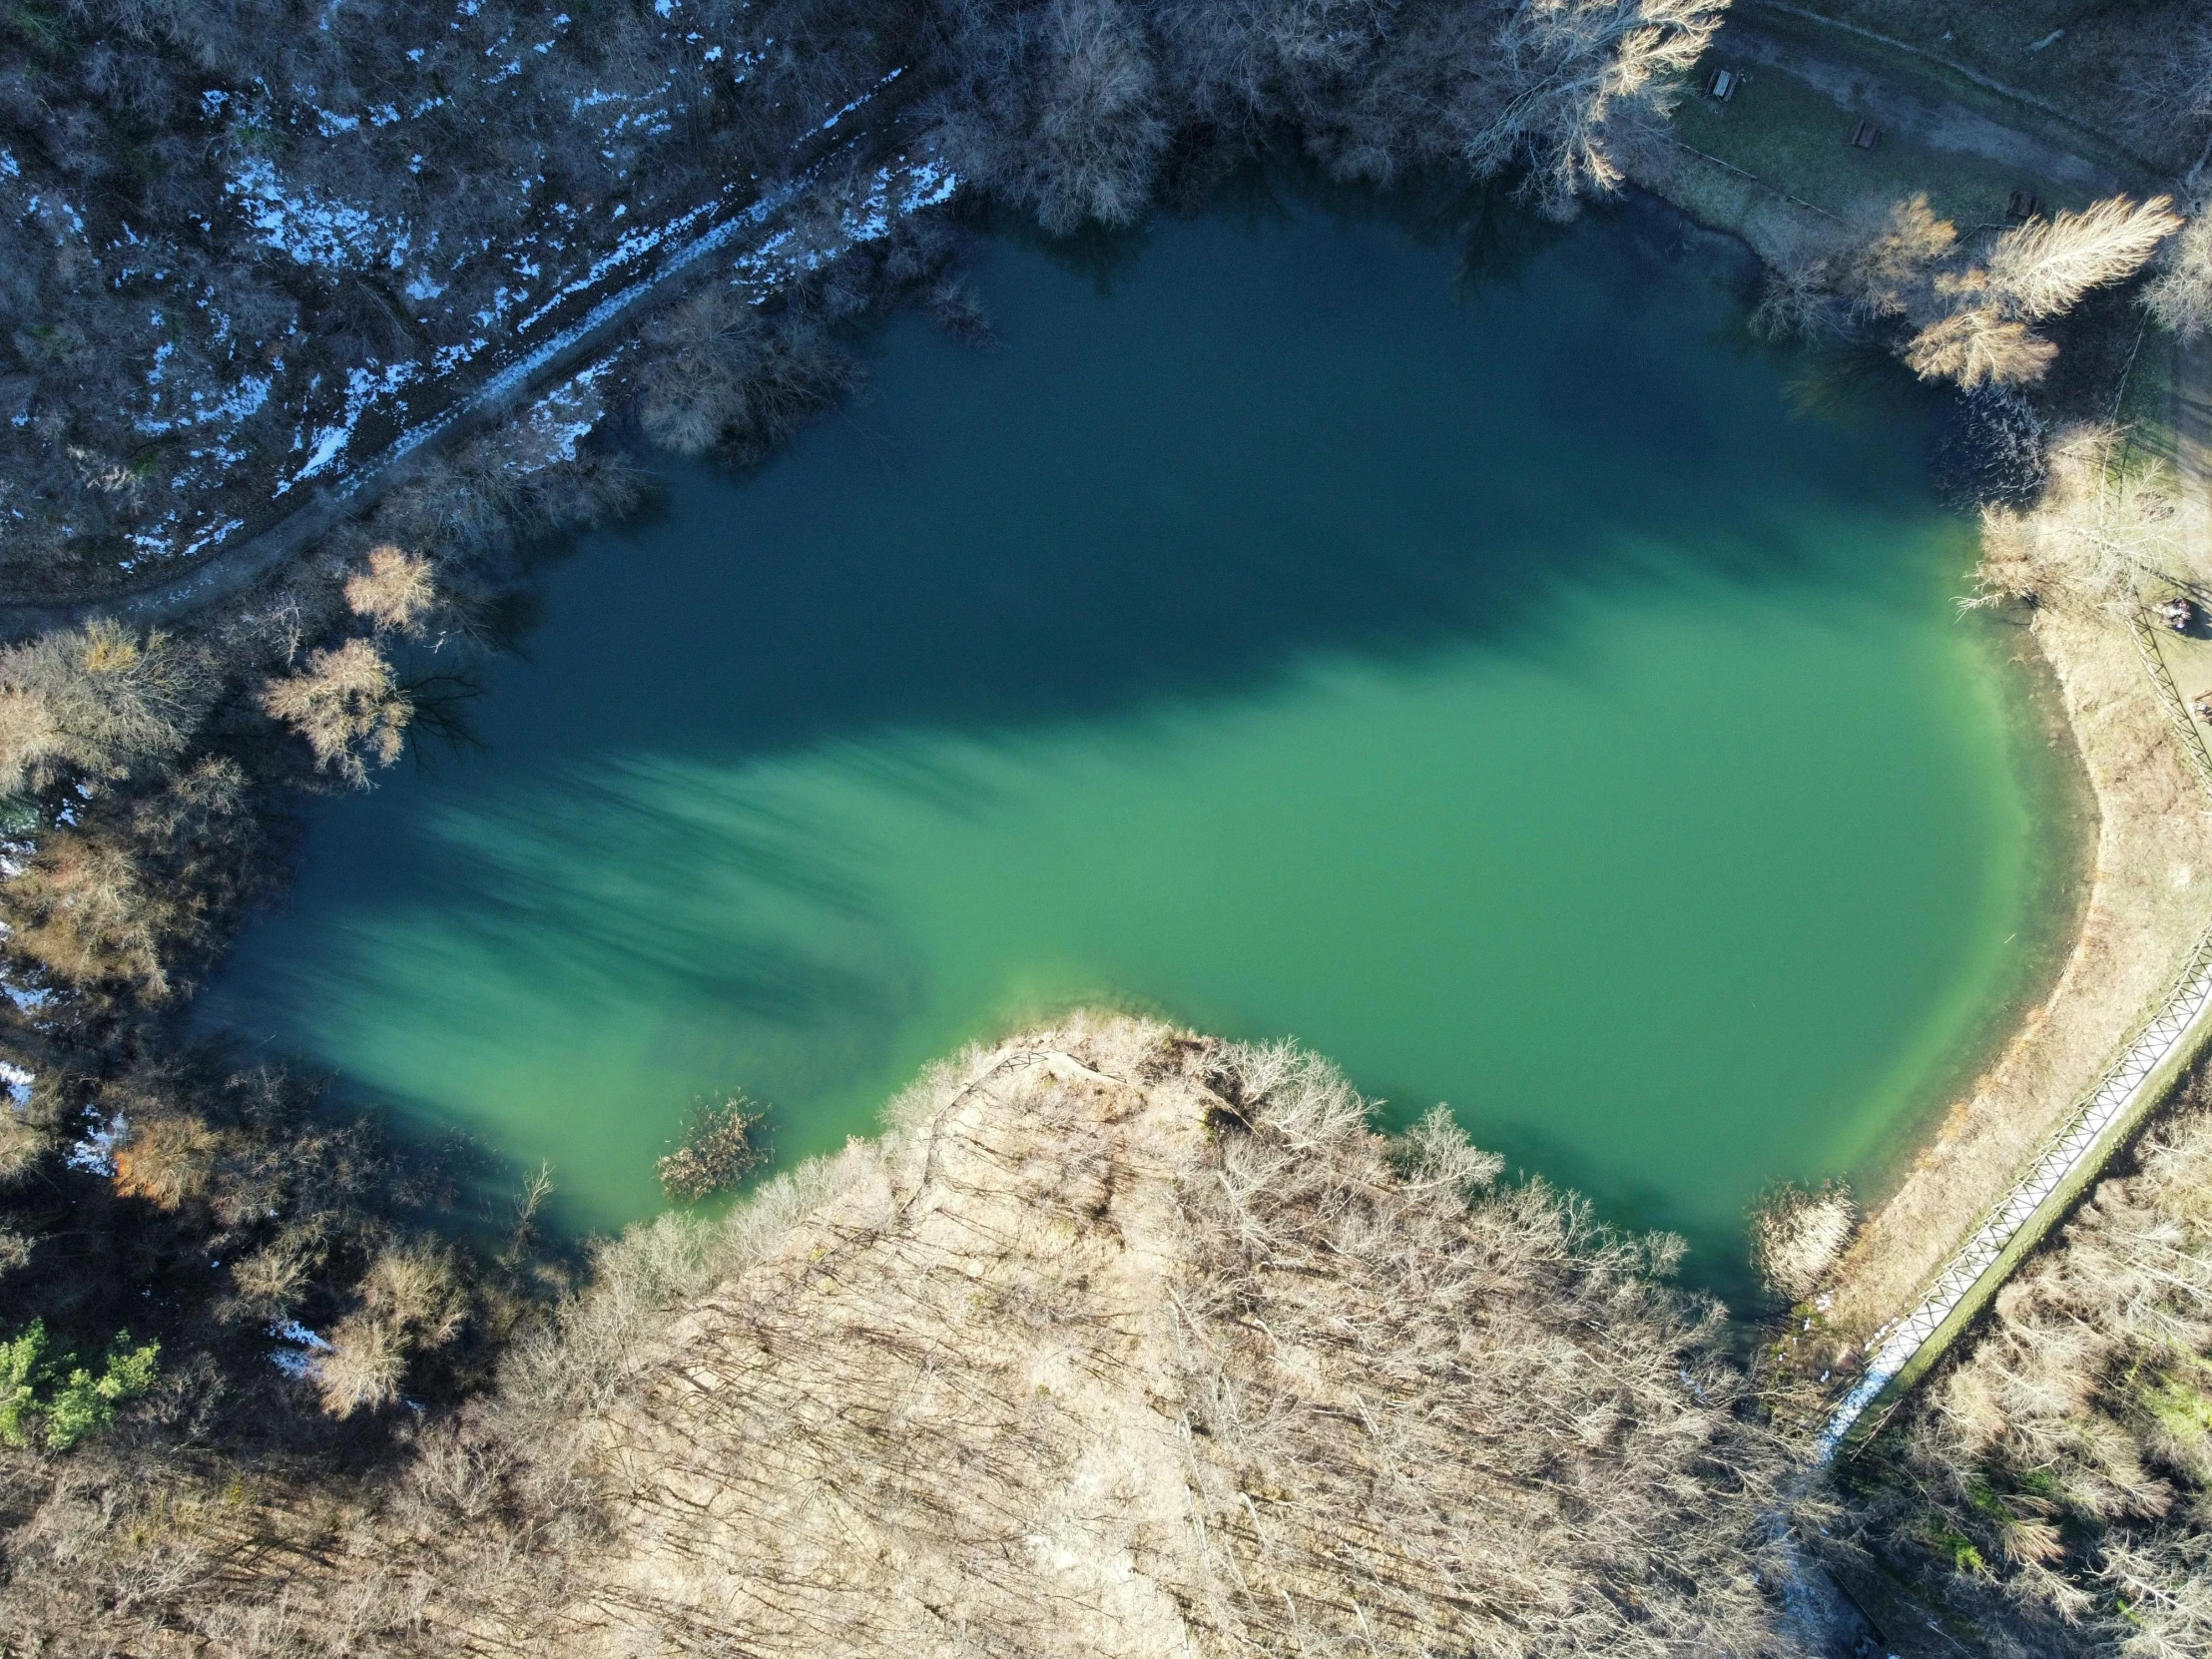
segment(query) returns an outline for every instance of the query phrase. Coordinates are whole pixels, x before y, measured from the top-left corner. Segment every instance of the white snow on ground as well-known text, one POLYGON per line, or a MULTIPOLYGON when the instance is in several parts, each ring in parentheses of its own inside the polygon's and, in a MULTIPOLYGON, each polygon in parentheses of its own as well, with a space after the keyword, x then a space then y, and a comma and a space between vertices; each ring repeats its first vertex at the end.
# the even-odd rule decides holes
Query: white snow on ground
MULTIPOLYGON (((891 70, 866 92, 833 113, 815 130, 817 134, 830 132, 846 116, 860 109, 874 98, 880 91, 898 78, 904 71, 904 65, 891 70)), ((807 141, 803 139, 795 143, 794 148, 807 141)))
POLYGON ((363 414, 379 399, 393 394, 421 377, 421 366, 414 361, 380 365, 380 369, 355 367, 348 370, 344 411, 340 423, 317 430, 305 463, 277 485, 275 494, 280 497, 296 484, 328 468, 344 453, 363 414))
POLYGON ((595 427, 606 411, 596 383, 613 367, 615 356, 610 354, 574 375, 534 404, 519 425, 531 442, 517 446, 516 460, 523 471, 530 471, 575 458, 577 444, 595 427))
MULTIPOLYGON (((246 375, 226 393, 212 398, 206 390, 194 389, 185 407, 165 417, 161 412, 165 395, 156 384, 147 412, 134 423, 141 432, 152 435, 214 423, 235 427, 266 404, 274 383, 269 376, 246 375)), ((148 376, 153 381, 159 367, 148 376)))
POLYGON ((69 1167, 110 1177, 115 1173, 114 1148, 128 1133, 127 1121, 121 1112, 104 1119, 88 1112, 89 1128, 64 1157, 69 1167))
POLYGON ((21 1111, 29 1106, 36 1075, 27 1069, 9 1062, 0 1061, 0 1080, 14 1109, 21 1111))
POLYGON ((613 251, 595 262, 583 275, 559 287, 539 306, 516 322, 515 333, 525 333, 570 298, 595 286, 624 266, 631 265, 674 238, 680 237, 699 221, 715 213, 718 203, 707 203, 693 209, 668 225, 650 231, 642 228, 624 234, 613 251))
POLYGON ((316 1332, 292 1318, 270 1324, 268 1335, 288 1346, 275 1350, 270 1355, 271 1362, 279 1370, 292 1378, 307 1378, 314 1371, 317 1355, 331 1351, 331 1344, 316 1332))
POLYGON ((949 200, 959 186, 958 176, 938 162, 930 161, 909 168, 901 157, 898 167, 879 168, 865 197, 842 215, 842 228, 854 243, 870 242, 887 235, 895 220, 949 200))
POLYGON ((899 218, 950 199, 961 182, 956 174, 934 159, 911 165, 903 156, 897 163, 878 169, 858 202, 845 206, 833 226, 795 227, 778 233, 736 262, 738 284, 754 290, 754 303, 764 302, 776 289, 820 269, 854 245, 881 239, 899 218))
MULTIPOLYGON (((606 254, 509 322, 506 315, 529 302, 528 289, 501 286, 477 319, 485 332, 435 349, 428 359, 348 369, 342 409, 294 432, 296 467, 275 484, 274 499, 311 478, 326 478, 348 493, 375 470, 401 458, 467 415, 501 405, 551 361, 679 274, 759 230, 815 183, 819 167, 763 194, 753 205, 714 225, 722 200, 702 204, 656 227, 631 230, 606 254), (655 269, 609 294, 447 409, 416 425, 403 423, 410 402, 486 352, 503 327, 523 336, 610 279, 647 266, 655 269), (386 402, 402 417, 399 433, 366 470, 350 457, 362 418, 386 402)), ((362 209, 285 189, 273 164, 257 157, 238 166, 230 190, 265 244, 305 266, 401 270, 430 252, 414 249, 406 227, 383 227, 362 209)), ((949 200, 960 181, 942 162, 901 159, 874 172, 855 200, 806 234, 785 230, 735 261, 733 279, 761 303, 775 287, 818 269, 853 245, 880 239, 904 216, 949 200)), ((274 377, 251 373, 219 397, 199 392, 184 407, 164 408, 158 378, 139 428, 151 435, 199 429, 209 433, 191 459, 229 467, 247 458, 230 437, 274 395, 274 377)), ((525 418, 545 442, 545 462, 567 458, 601 415, 593 382, 609 358, 564 382, 525 418)), ((181 505, 131 537, 139 550, 126 569, 153 559, 199 555, 246 528, 240 517, 191 524, 181 505)), ((531 234, 500 254, 520 276, 535 279, 541 267, 531 249, 560 250, 562 239, 548 232, 531 234)), ((446 288, 417 262, 404 289, 425 306, 446 288)), ((829 117, 820 130, 830 131, 903 72, 895 69, 867 93, 829 117)), ((204 481, 205 467, 189 465, 170 480, 178 493, 204 481)), ((552 206, 560 226, 579 219, 566 203, 552 206)), ((613 123, 616 130, 652 114, 631 109, 613 123)), ((606 94, 607 104, 640 103, 636 94, 606 94)), ((456 271, 475 257, 469 250, 451 263, 456 271)))
POLYGON ((368 211, 342 202, 326 202, 307 192, 287 195, 272 162, 257 156, 241 163, 226 188, 264 245, 281 251, 299 265, 331 269, 402 268, 413 241, 403 226, 388 230, 368 211))
POLYGON ((0 990, 19 1011, 29 1013, 43 1009, 52 1001, 53 993, 50 989, 39 987, 24 987, 5 980, 0 980, 0 990))

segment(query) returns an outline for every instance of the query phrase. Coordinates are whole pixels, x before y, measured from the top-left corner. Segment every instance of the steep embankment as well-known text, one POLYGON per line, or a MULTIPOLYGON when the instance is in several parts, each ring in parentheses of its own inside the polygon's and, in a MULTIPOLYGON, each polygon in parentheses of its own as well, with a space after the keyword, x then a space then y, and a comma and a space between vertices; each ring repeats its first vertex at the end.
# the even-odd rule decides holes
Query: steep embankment
MULTIPOLYGON (((1757 1652, 1772 1642, 1761 1538, 1782 1455, 1735 1410, 1740 1379, 1717 1354, 1714 1315, 1652 1280, 1649 1247, 1596 1233, 1578 1206, 1543 1189, 1493 1190, 1496 1165, 1437 1117, 1399 1144, 1369 1132, 1361 1100, 1324 1061, 1286 1049, 1239 1049, 1139 1020, 1076 1018, 958 1058, 894 1105, 889 1135, 786 1182, 712 1232, 671 1221, 617 1246, 562 1338, 517 1367, 488 1440, 520 1458, 511 1485, 598 1515, 589 1540, 538 1553, 506 1584, 474 1568, 455 1573, 443 1623, 495 1644, 574 1652, 901 1653, 1757 1652)), ((529 1525, 468 1557, 509 1559, 529 1525)))

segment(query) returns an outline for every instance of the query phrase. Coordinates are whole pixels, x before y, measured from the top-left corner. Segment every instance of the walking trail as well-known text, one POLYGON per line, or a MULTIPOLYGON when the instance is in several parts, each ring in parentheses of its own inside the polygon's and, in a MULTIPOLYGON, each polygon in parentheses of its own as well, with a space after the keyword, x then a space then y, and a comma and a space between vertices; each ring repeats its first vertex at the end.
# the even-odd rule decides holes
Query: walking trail
MULTIPOLYGON (((1820 1460, 1832 1459, 1869 1407, 1896 1384, 1924 1373, 1971 1315, 2073 1201, 2130 1132, 2158 1105, 2212 1027, 2212 931, 2197 944, 2164 1001, 2089 1090, 2024 1173, 1964 1241, 1908 1314, 1883 1330, 1869 1345, 1866 1369, 1834 1410, 1817 1439, 1820 1460)), ((2200 341, 2177 352, 2173 399, 2174 463, 2192 568, 2181 574, 2198 583, 2212 573, 2202 567, 2212 560, 2212 342, 2200 341)), ((2184 758, 2212 801, 2212 757, 2161 650, 2161 635, 2139 611, 2130 619, 2138 650, 2184 758)))

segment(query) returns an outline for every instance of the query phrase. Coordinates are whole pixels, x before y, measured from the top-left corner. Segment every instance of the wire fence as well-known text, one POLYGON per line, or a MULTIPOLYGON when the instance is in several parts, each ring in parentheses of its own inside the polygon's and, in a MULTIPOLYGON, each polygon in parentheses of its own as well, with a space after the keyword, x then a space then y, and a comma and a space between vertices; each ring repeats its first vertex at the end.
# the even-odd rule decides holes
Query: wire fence
MULTIPOLYGON (((1866 1410, 1906 1370, 1997 1264, 2038 1210, 2099 1152, 2103 1136, 2141 1105, 2163 1065, 2181 1049, 2197 1021, 2212 1007, 2212 932, 2199 939, 2167 997, 2080 1101, 2021 1178, 1973 1230, 1907 1315, 1878 1332, 1868 1347, 1867 1368, 1833 1412, 1815 1442, 1819 1461, 1829 1461, 1866 1410)), ((2130 616, 2132 631, 2148 675, 2200 783, 2212 797, 2212 757, 2171 676, 2147 620, 2139 609, 2130 616)))

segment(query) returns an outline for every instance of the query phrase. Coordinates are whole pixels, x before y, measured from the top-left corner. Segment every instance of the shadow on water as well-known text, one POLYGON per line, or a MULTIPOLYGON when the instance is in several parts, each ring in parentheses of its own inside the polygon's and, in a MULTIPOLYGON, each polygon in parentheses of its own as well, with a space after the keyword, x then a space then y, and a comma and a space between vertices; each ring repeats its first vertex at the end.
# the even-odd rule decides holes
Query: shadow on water
POLYGON ((1013 238, 991 246, 981 276, 1011 349, 979 358, 902 319, 875 344, 876 392, 742 477, 657 459, 661 499, 623 528, 584 538, 578 564, 554 570, 531 656, 570 665, 550 686, 572 755, 590 748, 758 757, 896 724, 997 732, 1251 690, 1324 653, 1386 656, 1470 644, 1539 653, 1569 649, 1548 613, 1562 591, 1695 575, 1754 585, 1803 584, 1810 606, 1862 598, 1901 572, 1826 558, 1837 522, 1907 539, 1933 512, 1914 454, 1928 399, 1899 378, 1824 377, 1793 419, 1779 391, 1799 359, 1743 336, 1734 266, 1653 205, 1630 204, 1561 229, 1478 196, 1419 212, 1350 191, 1321 193, 1321 208, 1261 176, 1204 221, 1050 244, 1052 257, 1086 276, 1115 273, 1112 303, 1066 292, 1013 238), (627 696, 620 663, 685 661, 679 695, 627 696), (1404 250, 1407 224, 1455 244, 1461 269, 1448 279, 1404 250))
MULTIPOLYGON (((637 1163, 706 1077, 793 1102, 786 1151, 812 1151, 804 1103, 881 1076, 950 972, 885 904, 900 849, 849 811, 984 822, 1057 732, 1208 721, 1333 662, 1393 666, 1466 651, 1571 672, 1587 607, 1719 583, 1819 607, 1927 608, 1932 503, 1916 463, 1925 400, 1885 383, 1886 418, 1849 420, 1873 393, 1846 385, 1804 419, 1784 395, 1794 358, 1743 335, 1741 258, 1645 203, 1550 227, 1479 193, 1377 199, 1257 171, 1238 178, 1202 218, 1047 246, 1015 234, 988 243, 976 276, 1007 349, 975 354, 901 319, 872 340, 873 393, 751 474, 656 460, 664 486, 651 509, 551 560, 514 615, 531 630, 476 702, 457 683, 429 704, 452 758, 318 812, 292 914, 260 929, 209 1003, 210 1016, 347 1065, 354 1086, 429 1124, 484 1092, 553 1093, 549 1114, 632 1113, 651 1122, 598 1143, 637 1163), (623 1021, 639 1075, 665 1064, 673 1097, 593 1098, 606 1081, 562 1070, 561 1040, 623 1021)), ((1529 1166, 1600 1191, 1622 1219, 1679 1224, 1677 1198, 1562 1138, 1520 1128, 1489 1138, 1529 1166)), ((1056 980, 1035 994, 1145 995, 1143 984, 1056 980)), ((485 1132, 524 1148, 528 1125, 512 1117, 485 1132)))

